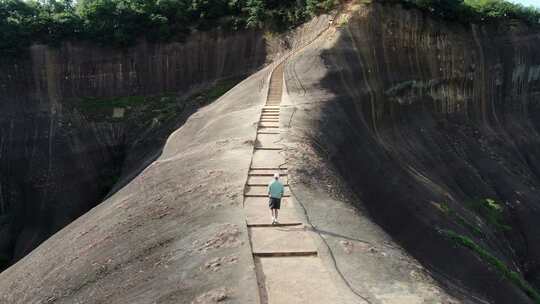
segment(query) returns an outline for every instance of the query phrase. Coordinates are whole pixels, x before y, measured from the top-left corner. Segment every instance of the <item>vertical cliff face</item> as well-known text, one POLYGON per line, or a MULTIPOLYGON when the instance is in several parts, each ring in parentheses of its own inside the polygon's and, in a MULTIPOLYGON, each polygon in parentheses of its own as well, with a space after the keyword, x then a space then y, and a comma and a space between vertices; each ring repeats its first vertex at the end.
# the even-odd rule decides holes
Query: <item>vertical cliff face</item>
POLYGON ((540 138, 539 134, 540 70, 540 33, 518 23, 495 26, 467 26, 434 20, 415 10, 407 10, 394 6, 369 5, 361 8, 347 21, 341 20, 342 24, 334 45, 320 52, 324 64, 318 74, 316 65, 300 61, 294 76, 302 86, 290 81, 290 92, 316 108, 310 110, 315 146, 338 168, 346 183, 378 223, 416 257, 439 273, 454 278, 498 303, 527 303, 534 294, 518 277, 522 276, 536 288, 540 288, 540 234, 535 226, 540 216, 540 138))
POLYGON ((10 263, 19 259, 52 234, 101 201, 115 183, 129 178, 157 155, 170 131, 181 123, 189 113, 207 99, 213 99, 241 77, 266 63, 267 46, 260 32, 249 31, 230 34, 211 32, 191 35, 184 43, 158 44, 141 43, 134 47, 124 50, 100 48, 91 45, 67 44, 59 48, 33 46, 28 55, 18 59, 3 59, 0 67, 0 264, 10 263), (210 87, 202 97, 193 94, 210 87))

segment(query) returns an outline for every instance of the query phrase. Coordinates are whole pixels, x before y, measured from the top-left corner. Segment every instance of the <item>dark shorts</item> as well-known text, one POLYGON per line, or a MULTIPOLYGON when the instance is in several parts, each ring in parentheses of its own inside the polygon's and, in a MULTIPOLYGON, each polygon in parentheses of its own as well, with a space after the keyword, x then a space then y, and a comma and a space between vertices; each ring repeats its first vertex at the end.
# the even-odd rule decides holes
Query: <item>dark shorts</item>
POLYGON ((269 208, 272 209, 280 209, 281 199, 277 198, 270 198, 269 201, 269 208))

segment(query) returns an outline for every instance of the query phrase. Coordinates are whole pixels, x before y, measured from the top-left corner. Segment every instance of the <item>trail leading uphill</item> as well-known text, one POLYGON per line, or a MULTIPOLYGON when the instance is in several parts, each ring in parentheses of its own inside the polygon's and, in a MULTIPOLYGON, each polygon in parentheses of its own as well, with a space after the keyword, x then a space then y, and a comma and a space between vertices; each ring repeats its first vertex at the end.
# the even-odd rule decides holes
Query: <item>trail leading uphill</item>
POLYGON ((318 255, 318 251, 308 224, 297 213, 298 206, 290 192, 287 182, 288 173, 282 149, 280 130, 280 107, 283 84, 283 62, 276 67, 271 76, 267 101, 261 112, 254 150, 244 197, 244 206, 250 241, 256 267, 261 303, 265 304, 294 303, 360 303, 364 301, 356 300, 333 278, 318 255), (279 173, 286 188, 282 204, 280 223, 275 225, 270 222, 268 203, 267 186, 274 173, 279 173))

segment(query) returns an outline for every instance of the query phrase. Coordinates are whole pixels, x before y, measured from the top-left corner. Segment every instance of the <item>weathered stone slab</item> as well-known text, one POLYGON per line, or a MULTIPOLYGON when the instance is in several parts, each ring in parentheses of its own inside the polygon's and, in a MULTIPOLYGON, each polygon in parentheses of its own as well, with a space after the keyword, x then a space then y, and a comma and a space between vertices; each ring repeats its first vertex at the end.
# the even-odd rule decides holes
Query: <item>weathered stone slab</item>
POLYGON ((260 127, 257 132, 259 134, 280 134, 280 129, 278 128, 268 128, 260 127))
POLYGON ((282 167, 283 168, 271 169, 250 169, 249 173, 247 174, 250 176, 272 176, 276 173, 279 172, 281 177, 288 175, 287 170, 286 168, 282 167))
POLYGON ((356 303, 362 303, 362 301, 352 301, 344 295, 334 283, 330 275, 325 269, 320 258, 316 257, 282 257, 276 258, 272 257, 268 258, 256 258, 257 271, 259 272, 261 290, 264 303, 273 304, 295 303, 302 304, 326 304, 333 303, 337 304, 356 303))
MULTIPOLYGON (((248 179, 248 185, 253 186, 266 186, 271 182, 273 181, 273 177, 271 176, 249 176, 248 179)), ((280 180, 284 185, 288 185, 288 177, 286 176, 282 176, 281 175, 280 180)))
MULTIPOLYGON (((268 201, 266 198, 264 204, 251 204, 249 208, 245 208, 246 221, 248 226, 252 226, 271 225, 272 221, 271 212, 268 206, 268 201)), ((281 208, 278 214, 278 219, 280 224, 285 225, 299 225, 303 223, 296 213, 296 210, 293 208, 281 208)))
POLYGON ((253 155, 251 168, 278 168, 285 165, 285 159, 280 151, 272 150, 256 150, 253 155))
POLYGON ((279 128, 279 123, 269 122, 260 122, 259 125, 260 127, 269 128, 279 128))
POLYGON ((281 136, 278 132, 278 134, 259 134, 258 133, 256 142, 255 147, 281 147, 281 136))
POLYGON ((249 229, 253 251, 254 255, 278 255, 311 254, 316 254, 317 249, 313 239, 312 232, 306 230, 304 226, 292 226, 290 227, 250 227, 249 229))

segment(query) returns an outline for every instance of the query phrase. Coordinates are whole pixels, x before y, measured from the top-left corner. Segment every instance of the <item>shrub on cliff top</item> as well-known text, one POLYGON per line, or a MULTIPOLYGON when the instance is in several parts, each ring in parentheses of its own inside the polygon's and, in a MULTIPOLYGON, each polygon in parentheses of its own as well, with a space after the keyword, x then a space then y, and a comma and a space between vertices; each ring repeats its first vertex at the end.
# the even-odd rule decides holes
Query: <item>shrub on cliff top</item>
POLYGON ((530 25, 540 25, 540 10, 532 6, 526 7, 520 4, 509 2, 505 0, 391 0, 387 1, 383 0, 383 2, 398 2, 403 3, 407 6, 411 6, 428 12, 444 19, 455 20, 465 23, 476 22, 493 22, 508 19, 515 19, 523 21, 530 25))
POLYGON ((75 2, 71 0, 0 0, 0 53, 17 54, 22 49, 33 43, 57 44, 67 40, 85 40, 113 46, 124 46, 132 44, 137 38, 142 37, 155 41, 181 40, 193 29, 205 30, 220 27, 232 30, 247 28, 268 28, 272 30, 284 30, 303 22, 313 15, 329 10, 337 4, 338 0, 80 0, 75 2))

